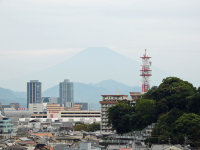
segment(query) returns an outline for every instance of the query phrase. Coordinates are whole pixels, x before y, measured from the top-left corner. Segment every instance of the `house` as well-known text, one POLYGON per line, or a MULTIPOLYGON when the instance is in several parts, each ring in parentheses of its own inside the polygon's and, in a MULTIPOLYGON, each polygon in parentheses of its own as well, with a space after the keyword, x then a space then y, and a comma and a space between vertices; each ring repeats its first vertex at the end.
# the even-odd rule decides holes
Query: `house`
POLYGON ((190 150, 187 148, 185 148, 180 145, 174 145, 160 144, 161 145, 157 144, 153 144, 151 147, 151 150, 190 150))

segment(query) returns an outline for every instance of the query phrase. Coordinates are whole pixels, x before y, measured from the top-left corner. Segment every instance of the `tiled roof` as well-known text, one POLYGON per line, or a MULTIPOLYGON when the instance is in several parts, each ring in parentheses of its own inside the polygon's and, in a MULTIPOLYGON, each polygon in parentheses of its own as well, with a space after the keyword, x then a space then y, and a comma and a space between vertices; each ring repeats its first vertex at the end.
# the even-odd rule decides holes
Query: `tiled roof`
POLYGON ((50 137, 53 137, 52 133, 31 133, 31 135, 39 136, 44 137, 48 137, 46 136, 50 137))
POLYGON ((120 102, 117 101, 100 101, 100 104, 116 104, 120 102))
POLYGON ((103 96, 118 96, 116 97, 125 96, 129 96, 127 95, 100 95, 103 96))

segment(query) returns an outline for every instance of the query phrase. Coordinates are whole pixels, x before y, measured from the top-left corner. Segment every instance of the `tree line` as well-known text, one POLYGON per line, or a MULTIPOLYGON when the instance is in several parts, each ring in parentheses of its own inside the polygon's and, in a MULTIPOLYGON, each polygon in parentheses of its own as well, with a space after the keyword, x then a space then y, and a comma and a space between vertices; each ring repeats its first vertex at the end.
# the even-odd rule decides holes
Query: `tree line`
POLYGON ((100 130, 100 124, 95 122, 91 124, 85 124, 81 122, 77 122, 74 127, 75 132, 76 131, 80 131, 93 132, 100 130))
POLYGON ((108 110, 108 119, 109 123, 116 132, 120 134, 125 133, 132 131, 140 130, 153 123, 157 123, 152 133, 152 136, 148 138, 148 142, 155 143, 168 143, 169 136, 171 138, 171 142, 175 144, 177 143, 181 144, 185 142, 187 136, 187 142, 195 146, 200 145, 200 88, 195 88, 191 83, 182 80, 176 77, 169 77, 164 79, 158 87, 155 86, 150 89, 147 93, 143 95, 141 99, 136 100, 136 105, 134 108, 130 106, 124 102, 119 103, 108 110))

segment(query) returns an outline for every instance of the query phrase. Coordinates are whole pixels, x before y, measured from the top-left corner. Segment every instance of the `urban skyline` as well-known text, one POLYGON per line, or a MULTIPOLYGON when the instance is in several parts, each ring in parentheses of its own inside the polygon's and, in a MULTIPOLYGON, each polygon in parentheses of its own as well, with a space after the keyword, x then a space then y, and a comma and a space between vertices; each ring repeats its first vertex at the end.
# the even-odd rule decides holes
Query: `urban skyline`
POLYGON ((198 64, 200 64, 200 6, 200 1, 169 0, 165 1, 155 0, 128 0, 124 1, 118 0, 75 0, 71 1, 61 0, 0 0, 0 42, 0 66, 1 70, 0 81, 0 149, 12 149, 25 150, 30 149, 39 150, 43 149, 54 150, 156 150, 187 150, 200 149, 200 85, 198 64))

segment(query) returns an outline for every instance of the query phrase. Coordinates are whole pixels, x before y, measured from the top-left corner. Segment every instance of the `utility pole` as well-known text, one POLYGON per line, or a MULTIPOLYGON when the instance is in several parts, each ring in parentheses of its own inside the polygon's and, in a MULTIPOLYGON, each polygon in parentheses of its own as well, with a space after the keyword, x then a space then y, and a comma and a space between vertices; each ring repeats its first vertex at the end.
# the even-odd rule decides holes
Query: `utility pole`
POLYGON ((184 140, 184 149, 186 150, 187 144, 186 146, 187 142, 187 137, 185 135, 184 140))
POLYGON ((171 144, 171 138, 170 137, 168 138, 169 144, 170 146, 171 144))

